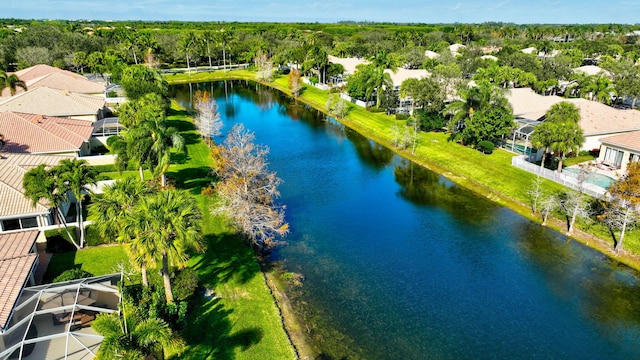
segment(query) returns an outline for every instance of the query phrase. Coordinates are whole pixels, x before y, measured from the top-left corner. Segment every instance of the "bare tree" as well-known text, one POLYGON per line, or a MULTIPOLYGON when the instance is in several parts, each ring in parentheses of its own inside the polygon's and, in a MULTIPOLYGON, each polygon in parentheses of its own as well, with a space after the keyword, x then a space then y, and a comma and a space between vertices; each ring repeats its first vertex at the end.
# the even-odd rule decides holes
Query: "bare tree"
POLYGON ((630 162, 627 167, 627 173, 612 185, 609 191, 612 200, 607 212, 605 214, 605 220, 611 228, 620 230, 620 234, 619 238, 616 242, 615 248, 616 254, 622 249, 625 231, 635 225, 639 221, 640 205, 640 162, 630 162))
POLYGON ((341 120, 347 113, 349 109, 347 102, 343 99, 342 99, 338 93, 331 93, 328 98, 326 104, 328 111, 329 115, 333 116, 341 120))
POLYGON ((282 182, 275 173, 268 170, 266 157, 269 151, 268 147, 253 144, 254 134, 246 130, 242 124, 236 124, 229 133, 225 141, 218 149, 217 166, 215 170, 220 180, 215 189, 221 200, 213 212, 217 214, 223 213, 230 216, 240 232, 259 250, 264 250, 276 245, 275 238, 284 236, 288 231, 288 225, 284 219, 284 206, 274 203, 280 194, 277 188, 282 182))
POLYGON ((194 105, 198 113, 195 118, 196 127, 200 134, 207 140, 207 144, 211 147, 212 138, 221 134, 221 130, 224 126, 218 111, 218 106, 215 100, 209 92, 205 92, 197 91, 195 95, 195 101, 194 105))
POLYGON ((259 80, 264 81, 271 81, 275 70, 273 63, 266 53, 260 51, 256 56, 254 60, 257 70, 257 76, 259 80))
POLYGON ((577 190, 568 192, 562 202, 561 206, 569 220, 567 235, 571 235, 573 234, 575 222, 578 217, 588 219, 590 214, 584 198, 585 188, 586 181, 593 172, 593 167, 589 164, 584 165, 580 165, 577 175, 577 190))
POLYGON ((619 230, 619 235, 617 241, 616 239, 614 249, 617 254, 623 248, 623 242, 626 231, 631 229, 637 225, 640 220, 638 210, 634 204, 628 199, 616 198, 606 207, 606 210, 601 218, 607 226, 608 226, 613 230, 619 230))
POLYGON ((530 197, 531 203, 532 214, 536 214, 538 211, 538 206, 540 202, 544 199, 544 192, 542 186, 543 182, 542 178, 538 175, 532 182, 530 190, 527 191, 527 195, 530 197))
POLYGON ((547 221, 549 217, 558 207, 558 198, 553 195, 547 197, 543 197, 539 202, 538 207, 539 212, 542 218, 542 226, 546 226, 547 221))

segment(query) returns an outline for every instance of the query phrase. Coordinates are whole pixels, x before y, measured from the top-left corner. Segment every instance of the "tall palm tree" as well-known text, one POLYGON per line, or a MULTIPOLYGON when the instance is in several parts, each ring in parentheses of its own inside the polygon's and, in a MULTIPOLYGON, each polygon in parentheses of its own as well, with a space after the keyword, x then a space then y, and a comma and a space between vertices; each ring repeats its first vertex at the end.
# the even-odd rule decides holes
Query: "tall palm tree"
POLYGON ((26 172, 23 178, 23 185, 25 197, 31 200, 34 208, 38 202, 43 199, 47 201, 48 205, 54 209, 54 213, 58 220, 58 224, 62 223, 70 240, 76 248, 80 249, 81 247, 75 240, 70 231, 67 225, 65 217, 62 213, 60 206, 67 201, 66 193, 59 188, 59 183, 56 179, 54 170, 46 169, 46 165, 42 164, 26 172))
POLYGON ((178 130, 172 127, 167 127, 163 121, 154 121, 146 122, 144 126, 151 136, 152 143, 151 146, 151 150, 154 155, 155 166, 154 173, 156 177, 161 177, 161 185, 166 187, 166 172, 170 166, 171 150, 174 149, 180 152, 184 150, 185 146, 183 137, 180 135, 178 130))
POLYGON ((161 261, 161 272, 163 279, 166 301, 173 302, 173 298, 170 279, 170 265, 180 267, 185 265, 188 258, 188 251, 192 249, 199 251, 203 249, 204 245, 201 241, 201 214, 196 202, 190 194, 184 191, 170 189, 143 197, 139 202, 130 216, 126 217, 123 228, 123 233, 133 237, 137 250, 146 252, 150 256, 161 261))
POLYGON ((22 88, 23 90, 27 91, 27 86, 25 82, 19 79, 18 75, 12 74, 6 74, 4 71, 0 70, 0 94, 5 88, 9 88, 11 96, 16 94, 18 88, 22 88))
MULTIPOLYGON (((567 153, 576 152, 580 147, 584 141, 584 136, 579 124, 581 116, 578 108, 570 102, 563 101, 552 106, 546 113, 544 123, 538 127, 545 133, 537 136, 532 140, 537 142, 538 144, 555 152, 555 156, 559 157, 558 171, 562 171, 563 158, 567 153)), ((536 129, 536 132, 540 130, 536 129)))
POLYGON ((393 82, 390 74, 384 71, 385 69, 381 67, 374 67, 371 72, 366 86, 367 90, 367 97, 371 96, 373 91, 375 91, 376 97, 376 107, 380 107, 382 95, 382 90, 385 88, 393 88, 393 82))
POLYGON ((141 253, 138 248, 132 244, 131 238, 122 233, 122 226, 126 217, 131 215, 140 199, 154 191, 146 183, 133 177, 129 177, 118 181, 112 185, 105 187, 103 194, 96 196, 89 208, 89 219, 93 221, 98 231, 103 237, 115 239, 126 242, 125 248, 133 264, 140 269, 142 277, 142 282, 144 286, 148 286, 147 269, 150 265, 153 265, 153 259, 149 257, 147 253, 141 253))
POLYGON ((585 86, 583 86, 584 97, 590 100, 595 100, 605 104, 610 104, 611 100, 611 95, 616 94, 616 90, 613 87, 609 79, 602 75, 598 75, 589 77, 590 79, 585 86))
POLYGON ((90 190, 85 186, 90 185, 95 185, 100 176, 96 169, 88 165, 87 160, 71 159, 63 159, 54 169, 60 184, 60 189, 64 192, 71 192, 74 196, 76 200, 76 207, 78 226, 80 229, 80 248, 84 247, 85 235, 83 209, 83 202, 90 190))

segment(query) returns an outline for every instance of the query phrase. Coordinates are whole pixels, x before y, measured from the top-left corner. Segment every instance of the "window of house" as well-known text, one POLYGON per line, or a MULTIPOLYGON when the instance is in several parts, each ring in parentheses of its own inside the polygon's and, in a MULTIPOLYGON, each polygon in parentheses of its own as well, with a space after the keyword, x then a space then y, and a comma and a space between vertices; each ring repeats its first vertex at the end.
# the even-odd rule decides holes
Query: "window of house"
POLYGON ((620 167, 622 163, 622 158, 624 154, 624 152, 623 151, 614 149, 607 147, 605 152, 604 163, 620 168, 620 167))
POLYGON ((636 154, 632 153, 630 155, 630 162, 636 162, 640 161, 640 154, 636 154))
POLYGON ((17 219, 12 219, 2 220, 2 227, 4 231, 17 230, 30 228, 34 228, 38 227, 37 218, 35 217, 31 217, 27 218, 17 219))

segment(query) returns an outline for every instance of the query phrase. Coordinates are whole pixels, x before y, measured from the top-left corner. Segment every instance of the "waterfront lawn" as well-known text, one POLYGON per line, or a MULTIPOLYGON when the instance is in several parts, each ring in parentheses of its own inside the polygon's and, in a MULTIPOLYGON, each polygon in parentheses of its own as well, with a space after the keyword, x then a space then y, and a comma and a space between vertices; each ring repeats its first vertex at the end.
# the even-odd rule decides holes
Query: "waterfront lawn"
POLYGON ((190 190, 195 196, 202 210, 204 227, 203 232, 208 248, 204 254, 195 254, 188 263, 198 272, 203 287, 212 290, 213 294, 209 299, 198 295, 194 308, 189 312, 188 324, 182 335, 188 345, 181 354, 170 354, 170 359, 294 359, 295 355, 281 323, 279 313, 252 250, 234 235, 221 219, 211 215, 212 198, 201 195, 201 189, 210 185, 212 179, 210 150, 196 132, 189 116, 174 103, 168 120, 171 126, 178 128, 186 139, 187 149, 185 154, 174 154, 178 162, 170 167, 167 176, 177 187, 190 190))

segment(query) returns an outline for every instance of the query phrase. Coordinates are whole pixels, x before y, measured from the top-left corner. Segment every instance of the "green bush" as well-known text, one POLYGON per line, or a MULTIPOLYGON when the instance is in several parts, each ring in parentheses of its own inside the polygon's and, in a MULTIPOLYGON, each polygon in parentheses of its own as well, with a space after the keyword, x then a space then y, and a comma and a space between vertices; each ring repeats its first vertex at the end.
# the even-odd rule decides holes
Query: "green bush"
POLYGON ((479 150, 485 154, 491 154, 493 151, 495 146, 491 141, 483 140, 478 143, 477 148, 479 150))
POLYGON ((64 271, 58 276, 53 279, 53 283, 57 283, 62 282, 79 279, 90 277, 93 277, 94 275, 80 268, 73 268, 64 271))
POLYGON ((172 288, 174 297, 177 301, 185 300, 192 296, 195 292, 198 287, 199 278, 196 272, 191 268, 186 268, 178 272, 177 272, 173 280, 173 284, 172 288))
POLYGON ((367 107, 367 109, 365 109, 369 112, 376 113, 381 113, 386 112, 386 109, 382 108, 377 108, 379 107, 370 106, 372 107, 367 107))
POLYGON ((438 113, 430 112, 426 112, 421 109, 415 110, 415 115, 419 123, 420 127, 423 131, 435 131, 442 130, 446 124, 446 120, 438 113))
POLYGON ((396 120, 407 120, 409 116, 406 114, 396 114, 395 117, 396 120))

